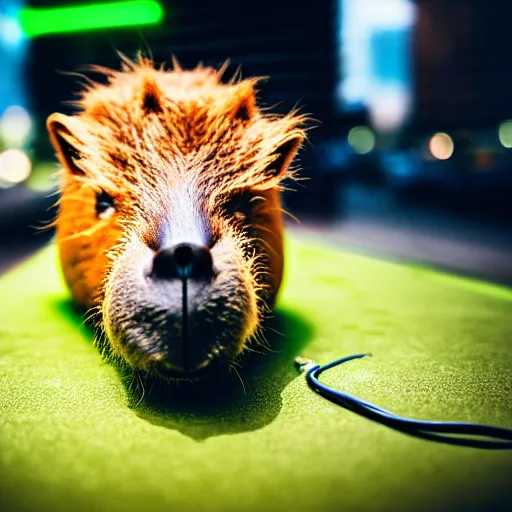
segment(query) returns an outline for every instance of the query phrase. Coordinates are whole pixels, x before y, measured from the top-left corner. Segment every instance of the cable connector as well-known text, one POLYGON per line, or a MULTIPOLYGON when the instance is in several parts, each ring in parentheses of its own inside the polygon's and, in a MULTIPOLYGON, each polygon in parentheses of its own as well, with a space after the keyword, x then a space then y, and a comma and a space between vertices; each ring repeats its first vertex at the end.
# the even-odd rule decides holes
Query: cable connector
POLYGON ((307 358, 299 356, 295 358, 295 366, 299 372, 306 372, 310 370, 310 369, 318 366, 315 362, 308 358, 307 358))

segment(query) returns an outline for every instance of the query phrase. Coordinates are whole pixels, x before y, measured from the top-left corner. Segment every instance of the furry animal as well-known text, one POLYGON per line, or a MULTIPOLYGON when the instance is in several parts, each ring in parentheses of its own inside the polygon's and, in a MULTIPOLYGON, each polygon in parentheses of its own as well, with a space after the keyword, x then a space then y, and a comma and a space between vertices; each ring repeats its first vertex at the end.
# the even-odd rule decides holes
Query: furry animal
POLYGON ((166 379, 194 379, 219 361, 234 361, 256 338, 266 313, 272 309, 281 281, 283 269, 283 226, 280 196, 282 179, 293 176, 290 165, 305 138, 304 118, 295 112, 280 117, 257 108, 255 94, 256 78, 222 83, 223 70, 199 66, 192 70, 183 70, 173 58, 173 69, 155 68, 153 61, 139 56, 134 62, 123 56, 120 72, 96 66, 90 68, 105 75, 105 83, 88 82, 77 101, 80 112, 70 117, 56 112, 46 120, 50 138, 62 166, 61 194, 56 224, 62 271, 76 302, 98 316, 98 325, 103 333, 98 344, 103 354, 134 369, 166 379))

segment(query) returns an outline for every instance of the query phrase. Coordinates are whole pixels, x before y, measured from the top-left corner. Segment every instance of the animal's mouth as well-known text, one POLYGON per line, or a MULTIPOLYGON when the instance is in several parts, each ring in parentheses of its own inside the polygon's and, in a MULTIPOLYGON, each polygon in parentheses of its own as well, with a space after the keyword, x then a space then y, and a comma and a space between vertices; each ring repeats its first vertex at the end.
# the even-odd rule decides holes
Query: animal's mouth
POLYGON ((247 277, 240 270, 240 261, 236 261, 236 254, 224 260, 219 256, 214 271, 206 272, 204 267, 187 265, 175 267, 156 258, 139 248, 138 254, 133 251, 125 251, 113 269, 103 306, 104 325, 113 351, 131 367, 166 379, 181 380, 196 380, 222 372, 243 349, 246 341, 255 328, 256 300, 247 283, 247 277))
POLYGON ((213 344, 203 357, 203 361, 197 362, 191 353, 191 347, 195 340, 191 336, 189 325, 189 298, 188 294, 190 283, 185 276, 181 281, 182 302, 181 307, 181 347, 182 351, 181 358, 182 364, 178 365, 166 359, 162 360, 155 365, 156 372, 169 378, 176 380, 194 380, 199 378, 203 378, 217 371, 221 368, 222 364, 229 360, 224 346, 219 343, 213 344))
MULTIPOLYGON (((189 354, 189 344, 190 346, 188 323, 188 311, 187 278, 182 278, 182 324, 181 328, 182 338, 182 351, 183 369, 185 373, 189 373, 191 369, 190 367, 189 354)), ((203 368, 209 364, 210 360, 209 357, 197 365, 197 369, 203 368)), ((167 363, 173 367, 172 363, 167 363)))
POLYGON ((210 366, 212 362, 225 355, 225 347, 218 343, 212 346, 205 356, 203 360, 198 363, 191 360, 191 346, 192 342, 189 325, 189 311, 188 294, 189 284, 187 278, 182 278, 182 298, 181 321, 181 334, 182 356, 182 368, 168 361, 164 361, 163 365, 165 369, 179 374, 180 372, 189 375, 203 371, 210 366))
POLYGON ((148 368, 148 373, 155 374, 167 380, 178 381, 202 381, 213 378, 227 371, 229 367, 229 358, 224 354, 220 352, 217 355, 209 357, 204 361, 193 368, 186 368, 174 365, 165 360, 155 364, 148 368))

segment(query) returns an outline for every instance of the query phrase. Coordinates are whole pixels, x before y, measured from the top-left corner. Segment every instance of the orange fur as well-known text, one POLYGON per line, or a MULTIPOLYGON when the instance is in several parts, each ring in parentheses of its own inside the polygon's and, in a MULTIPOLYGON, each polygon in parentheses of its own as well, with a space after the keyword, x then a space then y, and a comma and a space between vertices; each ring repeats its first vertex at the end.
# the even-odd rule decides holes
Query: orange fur
MULTIPOLYGON (((249 190, 261 199, 254 227, 266 259, 266 269, 257 269, 258 257, 254 260, 248 280, 255 281, 259 272, 268 273, 269 301, 271 305, 280 286, 283 269, 283 228, 280 186, 283 179, 294 175, 289 166, 305 137, 302 125, 305 119, 294 112, 284 116, 263 113, 256 105, 256 87, 258 78, 222 84, 222 70, 200 67, 186 72, 175 63, 174 70, 155 69, 153 62, 140 56, 134 63, 123 56, 122 71, 91 67, 106 77, 106 84, 88 83, 77 102, 80 112, 72 117, 52 113, 47 122, 49 133, 63 167, 60 207, 57 223, 57 238, 64 275, 76 301, 86 308, 101 307, 112 266, 130 238, 135 236, 151 247, 155 244, 154 233, 164 213, 163 191, 172 190, 179 181, 190 180, 206 200, 209 218, 214 234, 236 230, 236 222, 220 218, 216 211, 226 198, 240 190, 249 190), (109 194, 117 204, 115 213, 107 218, 98 218, 95 208, 96 193, 102 190, 109 194)), ((260 315, 248 314, 246 338, 256 330, 260 315)), ((258 286, 253 282, 248 284, 256 298, 258 286)))
MULTIPOLYGON (((285 176, 281 173, 268 180, 264 172, 275 158, 273 150, 288 140, 296 140, 297 150, 305 135, 300 126, 305 118, 292 114, 282 117, 264 115, 255 108, 255 87, 257 78, 226 85, 221 83, 221 73, 211 68, 197 68, 191 71, 176 70, 172 72, 154 69, 152 61, 140 57, 137 63, 124 59, 122 71, 93 68, 108 76, 108 85, 87 86, 77 104, 84 111, 77 117, 81 127, 75 128, 68 117, 53 113, 48 120, 49 131, 66 170, 66 162, 60 153, 56 131, 61 123, 71 132, 74 146, 90 158, 82 164, 86 178, 81 179, 68 172, 64 173, 57 232, 64 274, 78 302, 88 307, 94 306, 108 265, 106 254, 123 233, 122 221, 95 223, 93 191, 103 187, 115 197, 131 198, 140 194, 138 187, 152 188, 163 185, 157 176, 150 174, 141 175, 140 161, 161 159, 176 168, 176 160, 192 168, 208 165, 204 172, 205 192, 213 203, 224 193, 243 187, 254 187, 266 190, 270 208, 275 209, 267 233, 261 236, 275 250, 271 260, 277 289, 282 273, 282 237, 283 225, 280 212, 279 184, 285 176), (146 114, 143 108, 143 97, 152 93, 161 104, 162 112, 146 114), (250 118, 238 122, 232 118, 241 106, 247 106, 250 118)), ((289 162, 285 162, 286 172, 290 176, 289 162)))

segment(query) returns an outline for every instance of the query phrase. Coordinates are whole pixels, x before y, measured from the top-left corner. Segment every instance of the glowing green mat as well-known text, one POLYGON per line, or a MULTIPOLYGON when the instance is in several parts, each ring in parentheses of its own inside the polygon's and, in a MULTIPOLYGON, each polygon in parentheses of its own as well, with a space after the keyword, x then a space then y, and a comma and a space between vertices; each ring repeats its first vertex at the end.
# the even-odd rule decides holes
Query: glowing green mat
POLYGON ((313 246, 310 241, 294 238, 288 242, 288 272, 275 329, 285 334, 268 333, 273 352, 253 356, 241 373, 248 395, 235 375, 223 389, 211 390, 202 403, 200 389, 186 401, 179 398, 184 387, 169 391, 171 398, 166 407, 134 401, 117 371, 102 362, 69 302, 57 269, 53 246, 0 279, 0 511, 60 511, 299 510, 512 510, 512 454, 437 444, 398 433, 331 404, 309 390, 303 376, 296 375, 292 358, 299 353, 323 363, 356 352, 372 352, 374 357, 352 362, 326 375, 326 381, 397 413, 425 419, 476 421, 512 427, 512 291, 501 288, 313 246))

